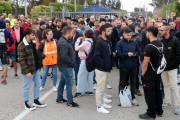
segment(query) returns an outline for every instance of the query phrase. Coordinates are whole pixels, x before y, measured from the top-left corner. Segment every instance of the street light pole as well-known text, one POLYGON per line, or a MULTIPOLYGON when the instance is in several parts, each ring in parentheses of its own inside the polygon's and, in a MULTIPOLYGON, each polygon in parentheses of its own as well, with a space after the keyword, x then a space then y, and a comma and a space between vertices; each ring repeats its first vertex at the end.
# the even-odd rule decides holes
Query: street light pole
POLYGON ((75 13, 76 11, 76 0, 74 0, 75 8, 75 13))
POLYGON ((25 0, 25 17, 27 14, 27 0, 25 0))

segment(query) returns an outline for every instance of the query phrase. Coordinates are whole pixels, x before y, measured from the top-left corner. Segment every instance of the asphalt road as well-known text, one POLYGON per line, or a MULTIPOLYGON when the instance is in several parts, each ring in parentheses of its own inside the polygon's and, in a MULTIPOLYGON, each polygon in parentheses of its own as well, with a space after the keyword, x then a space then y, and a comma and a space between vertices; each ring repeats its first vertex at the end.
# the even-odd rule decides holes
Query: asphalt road
MULTIPOLYGON (((23 78, 21 74, 20 73, 20 66, 18 69, 18 73, 20 77, 21 78, 17 79, 14 77, 14 69, 9 69, 8 72, 8 76, 7 80, 8 84, 4 85, 0 84, 0 120, 11 120, 21 118, 21 120, 139 120, 138 115, 146 112, 147 107, 145 103, 144 96, 136 96, 136 99, 140 105, 141 106, 135 106, 131 108, 122 108, 118 106, 119 102, 118 93, 119 75, 119 71, 115 68, 113 70, 109 75, 108 79, 109 83, 112 87, 112 89, 107 89, 106 91, 107 93, 112 95, 113 96, 112 101, 113 99, 113 103, 109 104, 112 105, 112 109, 110 110, 110 114, 106 114, 98 113, 96 110, 95 97, 95 93, 94 91, 94 96, 90 96, 86 95, 83 96, 78 98, 74 98, 74 102, 77 102, 80 106, 80 108, 77 108, 67 107, 66 103, 58 104, 56 103, 57 93, 57 92, 52 91, 52 81, 51 77, 48 77, 47 80, 44 91, 40 92, 40 99, 43 99, 43 102, 47 104, 47 108, 38 108, 34 111, 29 111, 24 109, 24 103, 22 93, 23 82, 23 78)), ((174 107, 169 109, 164 109, 164 113, 162 118, 157 118, 157 120, 180 120, 180 115, 178 116, 173 114, 174 111, 174 107)), ((30 92, 30 101, 33 102, 33 84, 32 84, 30 92)), ((73 93, 74 95, 76 91, 76 87, 74 84, 73 89, 73 93)), ((60 80, 60 73, 58 70, 58 83, 60 80)), ((64 98, 66 98, 66 93, 64 90, 64 98)), ((140 89, 142 93, 143 92, 142 87, 140 89)), ((1 70, 0 75, 2 75, 2 71, 1 70)), ((42 75, 42 70, 41 73, 42 75)))

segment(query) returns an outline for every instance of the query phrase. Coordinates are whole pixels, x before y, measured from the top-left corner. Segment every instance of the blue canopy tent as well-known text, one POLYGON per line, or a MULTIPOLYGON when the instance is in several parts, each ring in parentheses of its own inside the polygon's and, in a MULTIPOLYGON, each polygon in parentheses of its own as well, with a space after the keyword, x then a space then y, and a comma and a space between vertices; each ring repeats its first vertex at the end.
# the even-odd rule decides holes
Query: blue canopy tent
MULTIPOLYGON (((77 10, 75 14, 78 15, 78 14, 85 15, 90 15, 91 14, 92 16, 93 12, 96 12, 96 13, 93 14, 97 14, 97 12, 101 12, 104 12, 102 13, 100 14, 104 14, 103 13, 106 14, 108 14, 108 12, 115 12, 113 11, 112 11, 103 7, 101 7, 96 5, 94 6, 82 9, 78 11, 77 10), (88 12, 90 13, 85 13, 88 12)), ((110 16, 116 14, 114 13, 109 13, 109 14, 110 16)), ((99 14, 99 13, 98 13, 98 14, 99 14)))

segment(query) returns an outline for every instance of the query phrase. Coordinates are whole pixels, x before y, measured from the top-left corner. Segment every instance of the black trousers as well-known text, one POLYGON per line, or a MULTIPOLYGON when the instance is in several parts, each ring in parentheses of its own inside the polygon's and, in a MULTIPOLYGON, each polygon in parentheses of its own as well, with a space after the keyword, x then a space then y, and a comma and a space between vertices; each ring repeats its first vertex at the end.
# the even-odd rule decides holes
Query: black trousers
POLYGON ((152 117, 153 118, 157 117, 156 116, 156 112, 158 115, 162 115, 163 113, 162 105, 163 101, 162 100, 162 96, 160 88, 161 80, 161 74, 157 75, 153 70, 147 70, 144 76, 143 78, 142 76, 142 82, 145 96, 145 100, 148 107, 147 112, 146 114, 152 117))
POLYGON ((135 93, 136 85, 136 81, 137 67, 132 67, 134 68, 121 68, 120 71, 120 76, 119 87, 119 91, 123 89, 124 89, 125 85, 126 87, 126 82, 130 75, 131 90, 132 99, 135 99, 135 93))

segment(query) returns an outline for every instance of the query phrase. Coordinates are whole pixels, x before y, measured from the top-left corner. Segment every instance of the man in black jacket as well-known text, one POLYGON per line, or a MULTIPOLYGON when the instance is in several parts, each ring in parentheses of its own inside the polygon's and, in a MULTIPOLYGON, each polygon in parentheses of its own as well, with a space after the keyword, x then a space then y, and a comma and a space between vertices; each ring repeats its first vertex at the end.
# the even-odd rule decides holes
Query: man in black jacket
POLYGON ((151 42, 147 39, 146 35, 147 31, 147 29, 148 27, 153 26, 153 20, 151 19, 147 19, 147 22, 146 20, 147 27, 144 28, 141 32, 142 43, 141 44, 141 55, 144 56, 144 49, 146 46, 147 45, 151 42))
POLYGON ((177 79, 177 70, 178 66, 180 63, 180 43, 179 39, 177 39, 174 35, 170 34, 170 26, 168 25, 163 25, 161 28, 160 33, 163 39, 162 38, 162 42, 164 46, 164 53, 167 63, 166 69, 165 70, 162 74, 162 79, 164 86, 165 98, 165 102, 162 106, 163 108, 167 108, 172 107, 171 105, 171 101, 170 88, 172 89, 174 101, 175 111, 174 113, 177 115, 180 115, 180 101, 179 90, 177 84, 178 80, 177 79))
POLYGON ((78 27, 78 23, 74 22, 73 22, 71 26, 72 26, 73 31, 72 35, 73 34, 72 38, 71 39, 71 43, 75 52, 75 68, 74 69, 75 73, 76 87, 77 85, 78 80, 77 82, 78 79, 77 76, 79 70, 80 60, 79 56, 78 55, 78 51, 75 51, 74 47, 75 45, 75 43, 79 37, 83 37, 83 34, 81 32, 77 31, 78 27))
POLYGON ((92 15, 90 18, 90 23, 89 24, 90 28, 94 27, 95 19, 96 18, 92 15))
POLYGON ((61 24, 62 26, 61 21, 62 20, 58 19, 56 21, 56 29, 55 29, 52 31, 54 35, 53 34, 53 38, 57 40, 58 41, 62 35, 62 33, 61 24))
POLYGON ((42 42, 42 34, 44 30, 46 27, 46 22, 44 21, 42 21, 38 24, 40 24, 40 27, 38 31, 37 32, 37 36, 40 42, 41 40, 42 42))
POLYGON ((111 48, 107 40, 111 33, 110 27, 106 25, 104 25, 100 27, 101 38, 96 42, 94 54, 94 58, 96 62, 96 69, 95 69, 97 85, 96 92, 96 98, 97 112, 106 113, 110 113, 109 111, 104 108, 111 108, 112 106, 105 104, 105 102, 108 103, 112 102, 112 100, 106 98, 108 98, 113 97, 110 95, 104 94, 104 91, 107 85, 108 73, 109 72, 111 71, 112 67, 112 55, 111 48), (103 102, 104 100, 104 103, 103 102))
POLYGON ((57 64, 58 68, 61 73, 61 77, 58 89, 57 99, 56 102, 58 103, 67 102, 67 106, 75 107, 79 107, 79 105, 78 104, 73 102, 72 88, 73 82, 72 84, 73 78, 73 69, 75 66, 75 59, 72 44, 71 46, 71 41, 70 41, 72 37, 72 27, 68 26, 65 26, 62 32, 63 36, 60 39, 57 44, 57 64), (66 85, 67 100, 63 99, 63 95, 64 87, 66 85))

